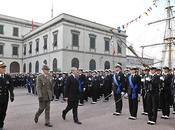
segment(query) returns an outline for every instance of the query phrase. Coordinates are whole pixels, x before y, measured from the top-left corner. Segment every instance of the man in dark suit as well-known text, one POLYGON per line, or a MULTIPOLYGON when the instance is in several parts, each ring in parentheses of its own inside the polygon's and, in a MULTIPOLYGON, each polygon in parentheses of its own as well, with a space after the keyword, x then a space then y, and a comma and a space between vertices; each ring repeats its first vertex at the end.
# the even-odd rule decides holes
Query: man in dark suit
POLYGON ((66 118, 66 114, 72 109, 73 113, 73 118, 75 123, 78 124, 82 124, 78 119, 78 105, 80 94, 81 88, 78 87, 80 87, 78 79, 78 74, 79 76, 78 69, 75 67, 74 66, 71 70, 71 74, 67 79, 65 90, 65 100, 67 100, 67 107, 63 110, 62 115, 63 120, 67 119, 66 118))
POLYGON ((5 116, 6 118, 6 113, 8 105, 9 97, 9 92, 10 94, 10 99, 12 103, 14 100, 13 85, 12 80, 10 75, 5 74, 6 69, 6 65, 1 61, 0 62, 0 130, 3 130, 4 122, 5 116))

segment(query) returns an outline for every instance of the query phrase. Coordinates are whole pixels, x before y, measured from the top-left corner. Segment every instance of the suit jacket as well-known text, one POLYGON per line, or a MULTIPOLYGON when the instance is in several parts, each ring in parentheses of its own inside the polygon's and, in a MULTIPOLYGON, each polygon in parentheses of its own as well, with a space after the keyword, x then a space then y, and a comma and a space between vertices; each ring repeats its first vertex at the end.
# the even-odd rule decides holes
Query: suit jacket
POLYGON ((78 79, 74 78, 73 74, 72 76, 71 74, 67 79, 67 80, 65 88, 65 97, 69 98, 67 99, 71 101, 79 100, 80 94, 79 86, 79 82, 78 79))
POLYGON ((37 79, 36 86, 39 99, 41 97, 42 97, 44 101, 48 101, 52 100, 53 96, 53 85, 54 87, 53 77, 51 76, 50 75, 46 77, 44 74, 42 74, 38 76, 37 79))
POLYGON ((13 83, 12 79, 10 75, 4 74, 4 75, 3 79, 1 76, 0 81, 0 102, 4 102, 2 103, 7 102, 8 102, 9 98, 9 94, 10 92, 10 97, 13 98, 14 98, 14 93, 13 92, 14 86, 13 88, 13 83))

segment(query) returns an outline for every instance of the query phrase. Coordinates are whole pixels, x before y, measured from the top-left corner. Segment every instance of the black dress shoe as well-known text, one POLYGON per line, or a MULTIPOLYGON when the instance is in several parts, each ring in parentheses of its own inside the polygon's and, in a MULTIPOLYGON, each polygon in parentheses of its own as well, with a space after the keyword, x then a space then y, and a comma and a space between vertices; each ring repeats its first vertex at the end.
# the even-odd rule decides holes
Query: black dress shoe
POLYGON ((75 121, 75 123, 81 125, 82 123, 83 122, 77 121, 75 121))
POLYGON ((45 126, 49 127, 53 127, 54 126, 49 123, 45 123, 45 126))
POLYGON ((38 118, 35 117, 34 120, 35 123, 38 123, 38 118))
POLYGON ((66 115, 62 113, 62 117, 64 121, 66 119, 66 115))

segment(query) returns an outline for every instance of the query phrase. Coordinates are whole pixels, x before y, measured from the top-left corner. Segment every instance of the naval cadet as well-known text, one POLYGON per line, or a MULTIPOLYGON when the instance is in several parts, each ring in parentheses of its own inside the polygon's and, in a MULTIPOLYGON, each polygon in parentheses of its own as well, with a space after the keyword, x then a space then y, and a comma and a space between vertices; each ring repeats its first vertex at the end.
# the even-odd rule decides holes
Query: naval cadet
POLYGON ((6 113, 8 105, 9 98, 10 96, 10 101, 12 102, 14 101, 13 84, 12 79, 10 75, 5 74, 6 70, 6 67, 5 62, 4 64, 1 60, 0 63, 0 130, 3 130, 4 122, 6 115, 6 113))

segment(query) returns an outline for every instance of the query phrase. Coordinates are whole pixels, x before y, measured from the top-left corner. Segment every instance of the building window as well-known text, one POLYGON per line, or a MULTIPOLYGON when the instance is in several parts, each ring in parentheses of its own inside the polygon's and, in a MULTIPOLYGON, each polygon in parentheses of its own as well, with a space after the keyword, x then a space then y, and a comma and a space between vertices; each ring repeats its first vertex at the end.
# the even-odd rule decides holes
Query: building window
POLYGON ((58 31, 54 31, 56 32, 53 32, 53 46, 56 47, 57 45, 57 41, 58 37, 57 39, 58 35, 58 31))
POLYGON ((117 52, 120 54, 122 54, 122 50, 121 43, 117 42, 117 52))
POLYGON ((43 64, 47 65, 47 60, 45 60, 44 59, 43 64))
POLYGON ((108 38, 104 38, 105 44, 105 51, 110 51, 110 39, 108 38))
POLYGON ((53 70, 55 73, 58 69, 57 68, 57 60, 58 59, 54 58, 53 63, 53 70))
POLYGON ((92 59, 91 61, 90 59, 89 66, 89 70, 96 70, 96 63, 94 59, 92 59))
POLYGON ((46 35, 43 37, 44 41, 44 46, 43 47, 45 51, 47 48, 47 43, 48 35, 46 35))
POLYGON ((16 27, 14 27, 13 30, 13 36, 17 36, 18 38, 19 34, 19 29, 16 27))
POLYGON ((36 52, 39 52, 39 39, 36 39, 36 49, 35 47, 36 52))
POLYGON ((4 26, 2 25, 0 25, 0 34, 4 34, 4 26))
POLYGON ((92 34, 89 34, 90 42, 90 49, 95 49, 96 39, 96 35, 92 34))
POLYGON ((29 73, 33 72, 32 71, 32 63, 30 61, 29 66, 29 73))
POLYGON ((71 67, 75 67, 79 68, 79 62, 78 58, 73 58, 71 62, 71 67))
POLYGON ((18 48, 20 47, 16 46, 12 46, 12 55, 17 56, 18 56, 18 48))
POLYGON ((24 45, 24 49, 23 54, 26 55, 26 45, 24 45))
POLYGON ((71 30, 72 36, 72 46, 78 47, 79 45, 79 38, 80 32, 75 30, 71 30))
POLYGON ((32 54, 32 42, 30 42, 29 45, 29 54, 32 54))
POLYGON ((0 45, 0 55, 3 55, 4 51, 3 48, 4 50, 4 45, 0 45))
POLYGON ((35 68, 35 73, 38 73, 39 71, 39 63, 40 62, 36 61, 35 68))
POLYGON ((26 73, 26 64, 24 62, 23 68, 23 72, 26 73))
POLYGON ((104 65, 104 69, 110 69, 110 62, 108 61, 106 61, 104 65))
POLYGON ((10 73, 19 73, 20 71, 20 67, 19 63, 14 61, 14 63, 13 61, 10 65, 10 73))

